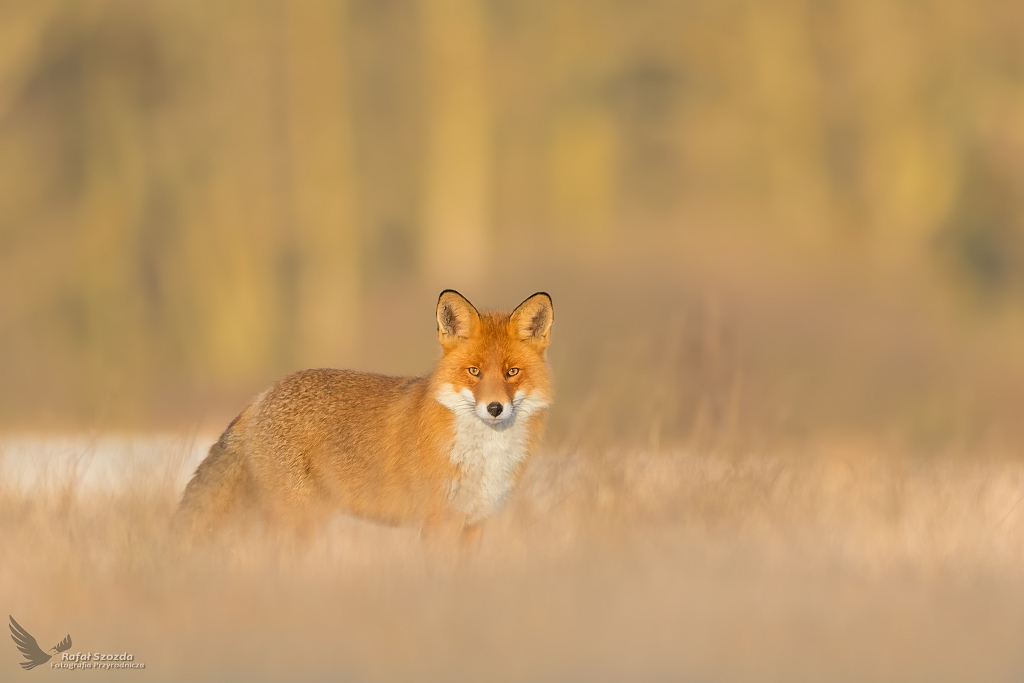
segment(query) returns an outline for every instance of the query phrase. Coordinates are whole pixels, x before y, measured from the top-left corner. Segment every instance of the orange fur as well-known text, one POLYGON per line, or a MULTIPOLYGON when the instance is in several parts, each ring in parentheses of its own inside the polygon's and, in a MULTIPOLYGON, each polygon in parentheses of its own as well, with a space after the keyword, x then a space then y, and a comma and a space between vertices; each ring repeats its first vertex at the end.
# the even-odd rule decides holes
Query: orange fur
POLYGON ((471 537, 479 533, 479 523, 504 502, 541 434, 544 415, 551 398, 550 372, 545 359, 553 316, 550 297, 542 292, 528 298, 514 312, 479 312, 456 291, 443 291, 437 306, 438 335, 444 353, 428 376, 394 377, 345 370, 321 369, 297 371, 257 397, 228 427, 188 483, 175 519, 177 527, 191 538, 202 537, 250 511, 273 525, 284 520, 304 529, 336 510, 391 524, 458 524, 471 537))

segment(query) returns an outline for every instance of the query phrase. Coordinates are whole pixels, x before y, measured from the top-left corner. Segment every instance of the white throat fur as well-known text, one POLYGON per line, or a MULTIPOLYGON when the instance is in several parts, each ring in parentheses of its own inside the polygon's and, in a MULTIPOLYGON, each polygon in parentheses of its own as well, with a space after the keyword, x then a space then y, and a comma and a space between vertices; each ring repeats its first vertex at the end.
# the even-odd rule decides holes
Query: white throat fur
POLYGON ((547 401, 519 390, 513 398, 508 416, 499 420, 483 419, 486 410, 482 411, 470 389, 455 390, 451 384, 444 384, 436 394, 435 399, 453 412, 455 420, 455 439, 450 456, 451 462, 457 466, 459 473, 448 485, 448 501, 453 510, 465 515, 467 523, 474 523, 497 511, 505 502, 513 486, 517 468, 527 455, 529 417, 549 405, 547 401))

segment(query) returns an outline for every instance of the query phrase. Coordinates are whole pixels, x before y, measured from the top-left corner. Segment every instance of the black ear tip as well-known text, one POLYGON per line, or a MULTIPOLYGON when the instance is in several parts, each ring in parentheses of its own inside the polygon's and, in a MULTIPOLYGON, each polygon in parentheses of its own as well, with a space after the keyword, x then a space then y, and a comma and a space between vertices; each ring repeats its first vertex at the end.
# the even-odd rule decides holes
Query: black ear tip
POLYGON ((525 299, 513 312, 514 314, 520 311, 523 307, 528 305, 532 306, 541 305, 537 298, 543 297, 547 302, 547 307, 553 317, 553 304, 551 295, 547 292, 543 291, 538 291, 525 299))
POLYGON ((456 290, 452 289, 445 289, 440 293, 439 297, 439 301, 444 298, 448 294, 454 294, 462 298, 465 298, 461 293, 456 290))
POLYGON ((533 300, 542 297, 546 299, 548 307, 553 310, 553 301, 551 296, 548 292, 544 291, 538 291, 526 299, 524 302, 533 300))
POLYGON ((439 296, 437 307, 439 312, 442 307, 449 308, 460 308, 462 304, 466 306, 479 316, 479 313, 474 305, 464 296, 459 292, 453 289, 444 289, 439 296))

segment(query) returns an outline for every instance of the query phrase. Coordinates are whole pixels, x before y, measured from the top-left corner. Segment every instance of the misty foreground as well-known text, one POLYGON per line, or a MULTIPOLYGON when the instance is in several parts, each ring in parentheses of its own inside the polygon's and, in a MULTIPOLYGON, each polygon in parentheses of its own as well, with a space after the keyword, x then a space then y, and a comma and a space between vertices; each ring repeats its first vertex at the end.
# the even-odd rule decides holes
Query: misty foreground
MULTIPOLYGON (((209 442, 179 438, 115 439, 15 439, 4 442, 0 484, 0 595, 4 607, 47 648, 70 632, 76 652, 132 653, 146 670, 63 672, 42 665, 30 675, 136 680, 493 680, 1010 681, 1024 676, 1024 465, 1009 459, 916 459, 875 444, 838 440, 773 452, 546 452, 533 462, 507 508, 487 525, 481 544, 469 555, 420 539, 417 530, 384 528, 339 515, 309 546, 253 534, 185 558, 174 554, 166 530, 185 479, 209 442)), ((14 678, 19 655, 13 646, 0 647, 0 670, 14 678)))

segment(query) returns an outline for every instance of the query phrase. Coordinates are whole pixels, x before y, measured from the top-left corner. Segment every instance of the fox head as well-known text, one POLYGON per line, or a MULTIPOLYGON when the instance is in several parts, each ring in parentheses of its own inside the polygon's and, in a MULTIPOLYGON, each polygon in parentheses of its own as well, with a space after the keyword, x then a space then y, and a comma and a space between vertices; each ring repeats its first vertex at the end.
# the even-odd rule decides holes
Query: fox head
POLYGON ((460 414, 472 413, 484 423, 500 429, 506 427, 548 405, 551 399, 550 373, 545 359, 553 318, 552 300, 546 292, 533 294, 510 313, 501 311, 480 313, 465 297, 453 290, 445 290, 440 296, 437 307, 438 336, 444 353, 434 373, 438 401, 460 414))

